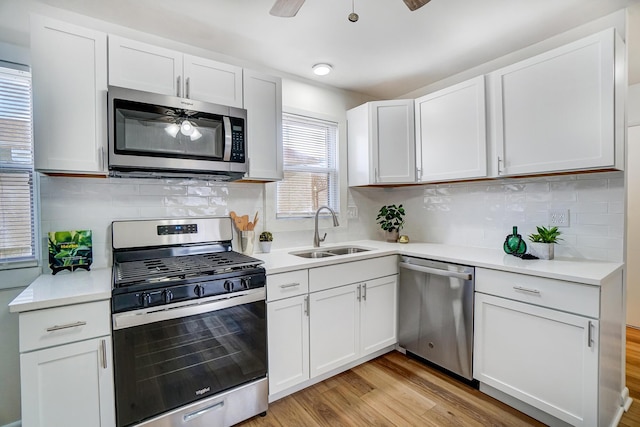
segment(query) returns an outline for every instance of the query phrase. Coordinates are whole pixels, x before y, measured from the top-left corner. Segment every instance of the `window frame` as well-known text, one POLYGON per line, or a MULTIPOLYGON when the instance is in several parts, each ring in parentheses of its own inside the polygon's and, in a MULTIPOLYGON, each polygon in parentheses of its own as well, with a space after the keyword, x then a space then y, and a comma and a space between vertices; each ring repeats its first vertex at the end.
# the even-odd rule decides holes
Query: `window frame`
POLYGON ((32 160, 30 168, 18 167, 1 166, 0 170, 25 170, 31 172, 31 193, 32 199, 31 203, 32 209, 33 251, 33 259, 21 259, 13 260, 0 258, 0 271, 38 267, 40 266, 42 257, 41 250, 42 245, 40 241, 40 194, 39 175, 35 169, 35 161, 33 157, 33 153, 35 149, 33 129, 33 81, 30 68, 26 65, 0 60, 0 68, 14 70, 16 74, 27 73, 30 81, 31 101, 31 138, 32 160))
MULTIPOLYGON (((319 221, 319 228, 330 228, 343 231, 347 228, 347 176, 346 171, 341 170, 342 165, 346 163, 347 150, 346 143, 346 108, 343 115, 329 114, 287 106, 283 106, 283 112, 331 122, 337 123, 336 162, 338 185, 338 197, 341 211, 337 215, 340 223, 339 227, 334 228, 330 216, 327 211, 323 211, 319 221)), ((274 232, 287 232, 302 231, 309 232, 308 245, 312 245, 314 224, 314 217, 284 218, 276 218, 277 193, 276 192, 277 182, 266 182, 264 191, 265 205, 265 221, 262 229, 274 232)), ((290 242, 300 245, 298 240, 290 242)))
MULTIPOLYGON (((342 207, 340 197, 340 178, 339 155, 339 132, 340 130, 338 121, 305 114, 289 112, 283 112, 283 124, 285 120, 285 116, 295 116, 300 118, 300 123, 308 122, 310 125, 314 122, 319 122, 319 125, 335 126, 335 132, 333 144, 333 162, 329 161, 327 167, 321 168, 316 168, 309 166, 294 166, 287 167, 283 158, 283 177, 287 172, 300 173, 315 173, 326 174, 330 176, 328 181, 327 192, 328 203, 319 203, 315 210, 303 213, 280 213, 278 210, 279 187, 284 180, 280 181, 276 184, 275 214, 276 220, 297 220, 314 217, 316 211, 319 207, 327 205, 334 210, 336 214, 340 214, 342 207)), ((321 216, 327 216, 328 212, 323 211, 321 216)), ((295 119, 290 120, 295 122, 295 119)), ((285 134, 283 128, 283 135, 285 134)))

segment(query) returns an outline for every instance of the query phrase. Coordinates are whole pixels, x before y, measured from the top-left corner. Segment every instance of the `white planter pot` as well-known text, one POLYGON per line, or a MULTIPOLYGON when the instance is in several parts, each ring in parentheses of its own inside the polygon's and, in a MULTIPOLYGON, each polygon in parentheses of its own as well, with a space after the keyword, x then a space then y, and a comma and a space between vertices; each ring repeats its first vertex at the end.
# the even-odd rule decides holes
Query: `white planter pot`
POLYGON ((387 242, 397 242, 399 236, 399 232, 398 230, 394 230, 392 231, 386 231, 385 233, 385 237, 387 242))
POLYGON ((270 253, 271 248, 272 244, 272 241, 262 241, 258 242, 260 243, 261 252, 264 253, 270 253))
POLYGON ((550 260, 554 259, 554 244, 552 243, 528 242, 529 249, 531 254, 541 259, 546 260, 550 260))

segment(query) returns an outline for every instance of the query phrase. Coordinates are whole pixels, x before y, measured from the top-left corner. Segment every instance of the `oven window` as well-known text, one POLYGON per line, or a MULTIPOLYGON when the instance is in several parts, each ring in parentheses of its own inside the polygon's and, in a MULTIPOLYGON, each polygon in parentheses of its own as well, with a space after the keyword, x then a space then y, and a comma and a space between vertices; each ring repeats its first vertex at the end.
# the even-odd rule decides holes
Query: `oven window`
POLYGON ((184 405, 265 376, 267 370, 265 301, 258 301, 202 314, 138 326, 114 331, 114 347, 117 425, 121 427, 128 426, 184 405))
POLYGON ((211 114, 169 108, 116 99, 114 100, 115 152, 121 154, 155 156, 208 160, 219 160, 223 159, 224 141, 224 128, 222 116, 211 114))

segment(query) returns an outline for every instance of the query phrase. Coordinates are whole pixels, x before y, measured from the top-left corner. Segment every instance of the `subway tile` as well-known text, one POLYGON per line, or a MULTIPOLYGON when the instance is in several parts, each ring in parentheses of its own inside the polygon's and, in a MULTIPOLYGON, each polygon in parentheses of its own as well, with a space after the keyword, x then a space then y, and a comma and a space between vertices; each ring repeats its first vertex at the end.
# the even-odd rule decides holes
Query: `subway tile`
POLYGON ((578 213, 576 220, 577 224, 594 225, 612 225, 621 224, 624 218, 622 214, 610 214, 588 213, 578 213))
POLYGON ((163 196, 174 195, 187 195, 187 187, 179 185, 140 185, 139 189, 140 195, 159 195, 163 196))
POLYGON ((208 206, 208 197, 199 197, 195 196, 189 197, 177 197, 164 197, 164 205, 169 207, 172 206, 183 206, 187 207, 202 206, 208 206))

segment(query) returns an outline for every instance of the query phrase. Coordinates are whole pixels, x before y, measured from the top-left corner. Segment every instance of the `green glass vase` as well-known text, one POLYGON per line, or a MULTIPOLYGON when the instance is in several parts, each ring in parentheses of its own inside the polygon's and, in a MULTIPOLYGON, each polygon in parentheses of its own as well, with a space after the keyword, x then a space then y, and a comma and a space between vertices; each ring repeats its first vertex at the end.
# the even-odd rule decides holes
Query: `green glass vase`
POLYGON ((503 246, 504 251, 508 254, 516 254, 514 255, 522 254, 526 254, 527 246, 521 235, 517 231, 517 226, 513 226, 513 230, 512 234, 506 236, 503 246))

